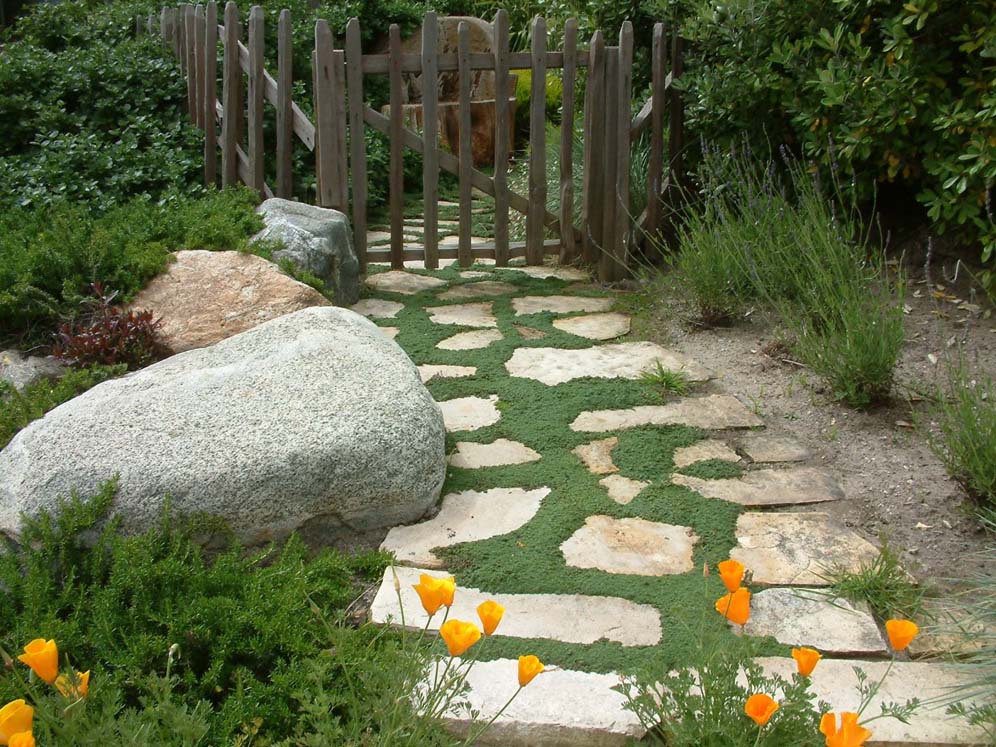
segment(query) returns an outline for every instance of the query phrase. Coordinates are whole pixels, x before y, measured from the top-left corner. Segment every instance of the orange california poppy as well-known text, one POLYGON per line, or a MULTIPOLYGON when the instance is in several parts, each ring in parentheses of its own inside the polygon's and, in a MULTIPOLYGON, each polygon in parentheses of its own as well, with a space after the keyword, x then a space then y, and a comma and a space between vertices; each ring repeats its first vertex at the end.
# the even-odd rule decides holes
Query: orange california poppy
POLYGON ((747 700, 744 709, 745 713, 760 726, 764 726, 778 709, 779 705, 773 698, 766 694, 762 693, 752 694, 747 700))
POLYGON ((505 610, 503 606, 492 600, 487 600, 477 607, 477 612, 482 623, 484 634, 488 636, 492 635, 499 624, 501 620, 505 610))
POLYGON ((453 619, 446 622, 439 628, 439 633, 446 644, 451 656, 461 656, 481 638, 481 631, 475 624, 453 619))
POLYGON ((54 684, 56 688, 64 697, 73 699, 84 698, 87 696, 90 670, 82 673, 76 672, 72 678, 64 674, 58 676, 54 684))
POLYGON ((735 624, 743 626, 748 621, 750 614, 750 601, 751 593, 745 588, 741 587, 717 600, 715 607, 719 613, 735 624))
POLYGON ((733 593, 740 587, 745 573, 745 567, 739 562, 735 560, 730 559, 720 562, 717 566, 720 578, 729 593, 733 593))
POLYGON ((865 741, 872 736, 872 732, 858 724, 858 714, 849 712, 842 712, 840 720, 840 728, 838 729, 835 714, 831 713, 823 714, 820 724, 820 732, 826 736, 826 747, 863 747, 865 741))
POLYGON ((919 633, 919 629, 917 625, 911 621, 902 619, 890 619, 885 624, 890 644, 895 651, 903 651, 919 633))
POLYGON ((534 677, 544 671, 545 667, 541 661, 534 655, 528 655, 524 656, 520 656, 518 660, 518 679, 520 687, 524 687, 530 683, 534 677))
POLYGON ((10 702, 0 709, 0 745, 8 745, 10 738, 20 733, 31 731, 34 709, 21 698, 10 702))
POLYGON ((15 734, 11 736, 8 743, 9 747, 35 747, 36 743, 32 733, 29 731, 28 731, 15 734))
POLYGON ((40 679, 51 685, 58 675, 58 663, 59 655, 57 646, 54 640, 45 641, 41 637, 27 644, 24 648, 25 653, 18 656, 19 660, 31 668, 40 679))
POLYGON ((455 591, 455 582, 454 577, 436 578, 427 574, 421 574, 419 584, 412 586, 418 594, 424 609, 431 617, 443 606, 449 607, 452 605, 455 591))
POLYGON ((797 664, 799 674, 807 677, 811 675, 816 666, 822 657, 820 653, 814 649, 806 647, 800 648, 793 648, 791 653, 797 664))

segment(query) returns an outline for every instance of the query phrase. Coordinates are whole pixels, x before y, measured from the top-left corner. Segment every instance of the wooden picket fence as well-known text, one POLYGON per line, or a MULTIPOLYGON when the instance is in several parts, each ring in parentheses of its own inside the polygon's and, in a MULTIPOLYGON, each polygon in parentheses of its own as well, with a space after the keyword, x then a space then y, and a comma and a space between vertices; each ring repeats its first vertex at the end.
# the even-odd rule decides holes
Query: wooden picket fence
POLYGON ((344 48, 338 48, 327 20, 316 21, 313 60, 314 123, 292 99, 292 21, 288 9, 279 13, 276 77, 264 68, 264 12, 260 6, 251 7, 245 38, 237 5, 228 1, 221 20, 216 2, 163 8, 159 18, 136 19, 136 31, 158 32, 186 75, 190 119, 204 130, 204 179, 208 185, 216 185, 218 148, 221 153, 221 185, 247 184, 263 197, 293 197, 292 147, 295 136, 314 154, 317 178, 316 203, 351 214, 356 252, 362 264, 387 261, 397 269, 407 260, 424 260, 425 268, 436 269, 440 259, 456 258, 461 266, 471 265, 475 258, 493 258, 500 267, 516 256, 535 266, 552 253, 565 263, 580 259, 597 267, 600 280, 611 281, 627 276, 632 253, 644 237, 668 232, 667 206, 680 180, 683 130, 680 98, 672 83, 681 70, 681 39, 676 34, 669 40, 662 23, 653 29, 652 94, 636 117, 632 117, 633 25, 624 23, 614 46, 597 30, 585 49, 579 48, 577 20, 565 22, 562 50, 550 50, 544 18, 533 19, 529 52, 511 52, 507 12, 500 9, 493 20, 494 52, 470 53, 468 23, 459 22, 457 53, 439 52, 437 16, 429 11, 422 26, 422 54, 403 53, 399 26, 390 26, 387 54, 362 53, 360 22, 354 17, 345 28, 344 48), (403 73, 423 74, 423 80, 435 80, 444 71, 459 74, 459 143, 455 153, 439 146, 437 86, 423 85, 422 132, 406 126, 402 109, 403 73), (363 133, 365 126, 386 134, 390 142, 389 196, 391 239, 389 248, 367 247, 367 161, 363 133), (517 194, 508 184, 510 112, 500 94, 508 89, 511 70, 528 70, 531 77, 528 195, 517 194), (471 75, 482 70, 495 73, 495 166, 492 176, 474 168, 471 152, 471 75), (547 205, 545 94, 549 69, 562 69, 563 93, 560 152, 559 212, 551 212, 547 205), (423 155, 424 247, 405 246, 403 232, 404 198, 402 160, 405 146, 423 155), (438 243, 438 184, 440 169, 456 174, 459 182, 459 243, 454 247, 438 243), (629 212, 630 184, 630 144, 644 133, 649 136, 650 156, 646 184, 648 209, 638 217, 629 212), (580 215, 575 215, 573 146, 578 70, 587 70, 584 82, 582 195, 580 215), (472 196, 474 188, 495 198, 494 241, 471 244, 472 196), (370 75, 388 75, 391 105, 387 114, 376 111, 364 101, 364 79, 370 75), (263 143, 264 104, 276 109, 276 143, 263 143), (525 242, 509 239, 509 210, 525 214, 525 242), (265 181, 266 144, 276 159, 274 184, 265 181), (219 44, 221 48, 221 101, 217 100, 219 44))

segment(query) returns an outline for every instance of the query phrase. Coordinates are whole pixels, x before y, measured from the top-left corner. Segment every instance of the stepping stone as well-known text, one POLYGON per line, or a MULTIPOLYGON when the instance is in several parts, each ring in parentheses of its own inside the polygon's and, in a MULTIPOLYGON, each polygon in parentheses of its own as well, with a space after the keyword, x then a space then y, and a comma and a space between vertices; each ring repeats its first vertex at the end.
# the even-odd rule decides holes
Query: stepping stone
POLYGON ((396 327, 386 327, 378 327, 380 332, 391 339, 395 339, 399 333, 400 329, 396 327))
POLYGON ((887 648, 877 625, 865 603, 855 605, 848 601, 813 589, 772 588, 754 594, 751 599, 751 614, 743 633, 753 636, 769 636, 786 645, 812 647, 823 653, 862 655, 887 653, 887 648))
MULTIPOLYGON (((567 594, 489 594, 476 589, 458 585, 449 619, 477 621, 476 606, 491 598, 506 608, 496 635, 531 639, 540 638, 580 644, 591 644, 605 639, 627 646, 654 646, 661 640, 662 631, 659 611, 651 606, 616 597, 567 594)), ((406 626, 419 631, 426 626, 427 616, 412 586, 418 583, 421 572, 438 578, 450 575, 444 571, 405 567, 395 567, 401 587, 401 602, 404 606, 406 626)), ((380 624, 390 622, 400 624, 401 616, 391 568, 387 568, 381 585, 371 606, 370 615, 372 622, 380 624)), ((443 619, 443 614, 436 614, 429 623, 429 630, 437 630, 443 619)))
POLYGON ((828 577, 835 569, 855 572, 873 562, 879 553, 873 545, 852 531, 836 523, 825 513, 745 512, 738 519, 736 529, 738 546, 731 550, 730 557, 742 563, 753 575, 753 582, 764 585, 784 585, 825 586, 831 583, 828 577))
MULTIPOLYGON (((424 270, 426 269, 424 260, 405 260, 404 267, 409 270, 424 270)), ((439 259, 438 263, 439 269, 443 269, 457 263, 457 258, 449 258, 447 259, 439 259)), ((390 266, 390 261, 376 261, 368 263, 370 266, 377 267, 390 266)), ((411 247, 414 248, 421 248, 419 247, 411 247)))
POLYGON ((540 330, 520 325, 514 325, 516 330, 522 338, 528 340, 545 338, 547 334, 540 330))
POLYGON ((458 300, 482 297, 495 297, 507 295, 517 292, 516 286, 499 281, 486 281, 463 284, 453 287, 438 296, 439 300, 458 300))
MULTIPOLYGON (((548 312, 557 313, 602 312, 607 311, 613 305, 613 299, 607 298, 557 295, 547 296, 528 296, 512 299, 512 304, 517 316, 548 312)), ((524 271, 529 268, 517 268, 524 271)))
POLYGON ((604 475, 618 472, 618 467, 612 462, 611 452, 618 444, 618 437, 610 437, 577 446, 572 452, 584 463, 589 472, 598 475, 604 475))
POLYGON ((492 312, 492 303, 478 303, 476 304, 460 304, 427 308, 431 321, 437 324, 452 325, 486 328, 497 328, 497 321, 492 312))
POLYGON ((377 290, 407 295, 413 295, 421 292, 438 288, 447 285, 446 281, 439 278, 423 275, 409 273, 399 270, 392 270, 369 276, 366 281, 367 285, 377 290))
POLYGON ((671 482, 691 489, 706 497, 723 500, 749 507, 767 507, 832 501, 844 499, 844 493, 835 480, 824 472, 813 468, 800 468, 787 470, 766 469, 746 472, 741 478, 704 479, 677 473, 671 476, 671 482))
POLYGON ((390 231, 373 230, 375 231, 369 231, 366 236, 367 245, 373 245, 381 243, 389 242, 391 238, 391 234, 390 231))
POLYGON ((605 432, 650 425, 684 425, 706 429, 754 428, 764 425, 762 420, 731 395, 714 394, 702 397, 688 398, 658 406, 641 406, 618 410, 587 411, 580 413, 571 425, 571 429, 578 432, 605 432))
POLYGON ((437 203, 439 207, 448 208, 446 207, 459 208, 460 206, 459 202, 446 201, 442 200, 437 203))
POLYGON ((709 372, 690 358, 668 350, 652 342, 630 342, 597 346, 577 350, 554 348, 517 348, 505 366, 511 376, 536 380, 547 385, 552 386, 579 378, 638 379, 647 371, 652 369, 659 363, 669 370, 683 372, 690 381, 704 381, 711 377, 709 372))
POLYGON ((963 606, 971 602, 967 599, 963 599, 961 604, 941 599, 925 599, 920 617, 920 633, 907 648, 907 652, 914 658, 938 656, 963 656, 975 654, 990 646, 994 638, 994 630, 976 617, 972 616, 963 606))
POLYGON ((539 266, 510 266, 510 267, 501 268, 521 272, 533 278, 540 279, 548 279, 552 278, 567 281, 583 281, 590 280, 589 274, 583 270, 571 267, 567 267, 559 266, 555 267, 539 266))
POLYGON ((490 272, 480 271, 473 271, 469 270, 460 272, 459 275, 461 278, 472 279, 476 279, 492 277, 492 275, 490 272))
POLYGON ((498 399, 498 395, 492 395, 486 398, 473 396, 459 398, 438 402, 443 415, 446 432, 473 431, 497 423, 500 419, 501 415, 496 406, 498 399))
POLYGON ((793 462, 805 461, 811 458, 811 452, 804 446, 792 438, 765 434, 758 434, 742 440, 740 444, 740 450, 754 462, 772 463, 793 462))
MULTIPOLYGON (((646 732, 633 712, 626 709, 626 698, 614 689, 621 680, 617 673, 597 674, 557 668, 544 671, 519 693, 505 711, 492 723, 480 744, 504 745, 510 747, 570 745, 574 747, 623 747, 643 738, 646 732)), ((466 702, 466 708, 453 707, 441 716, 445 729, 461 739, 465 739, 483 723, 489 722, 512 697, 517 688, 517 661, 509 659, 476 662, 467 678, 468 692, 460 699, 466 702), (477 723, 469 718, 468 711, 478 713, 477 723)), ((426 683, 432 683, 435 672, 430 669, 425 676, 426 683)))
POLYGON ((498 439, 491 443, 487 444, 472 442, 457 442, 456 447, 456 452, 448 457, 449 466, 470 469, 521 464, 536 461, 542 457, 539 453, 519 442, 503 439, 498 439))
POLYGON ((694 545, 699 539, 689 527, 653 522, 638 518, 616 519, 602 514, 586 518, 585 524, 561 545, 560 549, 568 566, 579 568, 597 569, 616 574, 651 576, 674 575, 687 572, 693 569, 692 554, 694 545))
POLYGON ((631 322, 630 316, 616 312, 602 313, 554 320, 552 325, 562 331, 591 340, 601 341, 615 339, 630 332, 631 322))
POLYGON ((440 559, 432 553, 433 548, 446 547, 460 543, 477 541, 512 532, 527 523, 538 511, 542 500, 550 493, 550 489, 544 487, 528 491, 520 488, 495 488, 482 492, 472 490, 444 495, 439 513, 427 521, 417 524, 391 528, 379 549, 393 552, 399 563, 436 568, 443 566, 440 559))
MULTIPOLYGON (((972 726, 963 718, 946 714, 946 707, 938 702, 949 702, 957 690, 978 677, 979 673, 951 664, 908 662, 894 662, 882 686, 865 710, 865 717, 879 715, 882 704, 893 702, 904 703, 911 697, 918 697, 922 704, 905 724, 893 718, 881 718, 867 726, 874 734, 868 742, 869 747, 910 747, 921 745, 932 747, 991 744, 983 730, 972 726)), ((867 675, 869 683, 879 682, 890 666, 890 662, 823 658, 816 667, 809 681, 817 700, 824 700, 830 704, 834 712, 857 711, 861 700, 855 666, 867 675)), ((755 660, 769 674, 775 673, 789 681, 796 670, 795 660, 785 657, 762 657, 755 660)), ((972 702, 982 704, 983 698, 968 691, 958 697, 967 707, 972 702)))
POLYGON ((679 469, 684 468, 699 462, 713 460, 718 460, 736 463, 741 461, 741 457, 724 442, 716 440, 706 439, 686 447, 681 447, 675 450, 673 457, 674 466, 679 469))
MULTIPOLYGON (((459 234, 454 234, 445 237, 439 242, 441 246, 454 246, 459 245, 459 234)), ((472 236, 470 240, 471 245, 488 243, 491 239, 472 236)), ((475 259, 476 262, 481 262, 481 259, 475 259)))
POLYGON ((441 341, 435 346, 439 349, 456 351, 471 350, 485 348, 491 344, 502 339, 502 333, 496 329, 482 329, 458 333, 441 341))
POLYGON ((604 478, 598 482, 607 490, 610 498, 621 505, 627 505, 641 493, 645 488, 649 487, 650 483, 640 481, 615 474, 604 478))
POLYGON ((474 376, 477 371, 476 367, 468 366, 446 365, 420 365, 418 370, 424 384, 437 377, 442 378, 458 378, 474 376))
POLYGON ((394 301, 372 298, 366 298, 359 301, 350 308, 357 313, 370 318, 394 318, 404 308, 403 304, 394 301))

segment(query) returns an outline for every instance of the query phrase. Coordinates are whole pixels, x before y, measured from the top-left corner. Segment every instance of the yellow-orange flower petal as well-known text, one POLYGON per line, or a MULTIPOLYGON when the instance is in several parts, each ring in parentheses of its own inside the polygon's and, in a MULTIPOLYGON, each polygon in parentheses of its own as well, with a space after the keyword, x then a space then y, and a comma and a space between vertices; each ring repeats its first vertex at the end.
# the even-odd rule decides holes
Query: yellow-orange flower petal
POLYGON ((481 631, 475 624, 454 619, 446 622, 440 627, 439 632, 447 646, 451 656, 460 656, 464 653, 480 639, 481 631))
POLYGON ((919 633, 919 629, 917 625, 911 621, 900 619, 890 619, 885 624, 890 644, 895 651, 903 651, 919 633))
POLYGON ((495 630, 498 626, 503 616, 505 610, 503 606, 492 600, 487 600, 477 607, 477 612, 482 623, 484 634, 489 636, 493 634, 495 630))
POLYGON ((760 726, 764 726, 778 709, 779 705, 773 698, 766 694, 762 693, 758 693, 750 696, 745 703, 744 710, 746 714, 760 726))
POLYGON ((39 678, 48 684, 52 684, 58 675, 58 649, 54 640, 46 641, 40 638, 32 641, 24 647, 25 654, 18 655, 18 659, 31 668, 39 678))
POLYGON ((54 684, 56 688, 64 697, 76 699, 87 697, 90 672, 89 670, 82 673, 76 672, 71 680, 69 676, 63 674, 58 676, 54 684))
POLYGON ((452 605, 455 591, 455 581, 453 577, 441 578, 436 578, 427 574, 421 574, 419 584, 413 586, 419 597, 425 611, 432 617, 442 606, 450 607, 452 605))
POLYGON ((524 687, 530 683, 537 675, 544 671, 545 667, 541 661, 534 655, 519 656, 518 663, 518 680, 520 687, 524 687))
POLYGON ((745 588, 741 587, 717 600, 715 607, 718 612, 732 622, 738 625, 745 625, 749 618, 750 614, 750 601, 751 593, 745 588))
POLYGON ((834 713, 823 714, 820 725, 820 731, 826 738, 826 747, 863 747, 865 741, 872 736, 872 732, 858 724, 858 714, 850 712, 842 712, 840 719, 840 726, 838 730, 836 717, 834 713))
POLYGON ((729 559, 721 562, 717 566, 720 578, 729 593, 733 593, 740 587, 745 573, 745 567, 736 560, 729 559))
POLYGON ((8 743, 10 747, 35 747, 36 743, 32 733, 29 730, 12 735, 8 743))
POLYGON ((805 647, 793 648, 791 652, 792 656, 796 661, 799 673, 804 676, 810 676, 818 663, 822 657, 820 653, 814 649, 805 647))
POLYGON ((30 732, 32 724, 34 709, 21 698, 7 703, 0 711, 0 745, 8 745, 11 737, 19 733, 30 732))

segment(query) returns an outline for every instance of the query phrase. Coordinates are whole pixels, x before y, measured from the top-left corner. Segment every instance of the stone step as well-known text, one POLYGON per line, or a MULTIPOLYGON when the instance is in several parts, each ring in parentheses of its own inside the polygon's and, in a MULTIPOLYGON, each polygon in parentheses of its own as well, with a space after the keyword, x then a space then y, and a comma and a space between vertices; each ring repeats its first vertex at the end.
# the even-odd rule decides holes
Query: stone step
POLYGON ((467 304, 455 304, 444 306, 427 307, 426 310, 432 322, 441 325, 452 325, 483 328, 497 328, 497 320, 493 313, 492 303, 469 303, 467 304))
POLYGON ((618 338, 629 333, 631 326, 631 320, 628 315, 616 312, 594 314, 554 320, 552 325, 562 331, 591 340, 602 341, 618 338))
POLYGON ((437 402, 443 414, 445 428, 448 432, 473 431, 497 423, 501 417, 501 412, 497 409, 498 395, 493 395, 486 397, 470 396, 437 402))
POLYGON ((456 443, 456 451, 448 457, 449 466, 465 469, 477 469, 491 467, 522 464, 537 461, 542 457, 538 452, 519 442, 501 438, 491 443, 461 442, 456 443))
POLYGON ((590 275, 585 271, 577 268, 566 266, 510 266, 500 269, 520 272, 536 279, 554 279, 577 282, 591 280, 590 275))
POLYGON ((689 446, 676 449, 673 455, 674 468, 681 469, 703 461, 717 460, 735 463, 742 461, 740 456, 723 441, 709 439, 705 439, 689 446))
POLYGON ((423 383, 427 383, 435 378, 462 378, 475 376, 478 368, 471 366, 445 365, 427 364, 418 366, 418 370, 423 383))
POLYGON ((619 471, 612 459, 612 452, 619 443, 618 437, 610 437, 579 445, 571 452, 577 456, 592 474, 601 475, 609 475, 619 471))
POLYGON ((611 474, 606 477, 599 480, 599 484, 605 489, 612 500, 621 505, 626 505, 630 503, 645 489, 649 487, 650 483, 633 479, 617 474, 611 474))
POLYGON ((603 345, 580 349, 545 348, 537 347, 516 349, 504 366, 512 377, 527 378, 552 386, 580 378, 617 378, 635 380, 660 365, 667 370, 681 372, 691 381, 701 382, 711 378, 710 372, 692 359, 651 342, 629 342, 603 345))
MULTIPOLYGON (((601 312, 608 311, 614 303, 611 298, 555 295, 545 296, 528 296, 512 299, 512 303, 515 314, 519 316, 547 312, 561 314, 587 312, 601 312)), ((530 268, 518 268, 525 273, 530 268)))
POLYGON ((392 270, 369 276, 365 283, 376 290, 406 295, 413 295, 424 291, 441 288, 447 285, 446 281, 436 277, 405 272, 400 270, 392 270))
POLYGON ((651 576, 675 575, 690 572, 693 568, 692 551, 699 538, 689 527, 648 521, 640 518, 615 518, 603 515, 587 517, 584 525, 561 544, 560 550, 568 567, 596 569, 615 574, 651 576))
POLYGON ((349 308, 357 313, 370 318, 379 318, 383 319, 394 318, 405 306, 398 302, 374 298, 364 298, 349 308))
POLYGON ((811 452, 796 440, 789 437, 766 434, 753 434, 742 439, 739 445, 741 451, 754 462, 765 463, 800 462, 811 458, 811 452))
POLYGON ((689 488, 708 498, 723 500, 748 507, 770 507, 843 500, 845 496, 842 490, 834 479, 823 471, 813 468, 799 468, 786 470, 766 469, 746 472, 741 478, 705 479, 676 473, 671 476, 671 483, 689 488))
POLYGON ((476 330, 458 333, 437 343, 436 348, 443 350, 457 351, 483 349, 503 338, 502 333, 496 329, 480 329, 476 330))
POLYGON ((571 430, 579 432, 609 432, 624 429, 652 425, 684 425, 706 429, 752 428, 762 426, 764 422, 732 395, 713 394, 707 396, 687 398, 660 406, 640 406, 619 410, 588 411, 580 413, 571 425, 571 430))
POLYGON ((481 297, 496 297, 514 294, 518 290, 516 286, 500 281, 485 280, 455 286, 437 296, 441 300, 460 300, 481 297))

